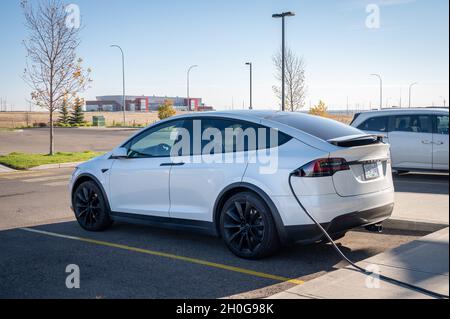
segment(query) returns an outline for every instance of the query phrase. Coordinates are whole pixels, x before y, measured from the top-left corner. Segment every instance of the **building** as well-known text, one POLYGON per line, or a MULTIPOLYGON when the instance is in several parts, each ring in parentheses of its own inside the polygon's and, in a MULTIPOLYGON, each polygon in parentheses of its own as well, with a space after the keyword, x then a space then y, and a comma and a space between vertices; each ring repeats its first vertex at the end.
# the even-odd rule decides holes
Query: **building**
MULTIPOLYGON (((191 110, 198 111, 210 111, 214 108, 204 105, 201 98, 189 98, 189 99, 181 97, 169 97, 147 96, 142 96, 126 96, 126 111, 131 112, 146 112, 157 111, 159 106, 163 105, 167 101, 171 102, 176 110, 181 111, 188 111, 188 105, 191 104, 191 110)), ((86 101, 86 112, 92 112, 102 111, 105 112, 117 112, 122 111, 123 99, 123 95, 114 95, 110 96, 98 96, 95 101, 86 101)))

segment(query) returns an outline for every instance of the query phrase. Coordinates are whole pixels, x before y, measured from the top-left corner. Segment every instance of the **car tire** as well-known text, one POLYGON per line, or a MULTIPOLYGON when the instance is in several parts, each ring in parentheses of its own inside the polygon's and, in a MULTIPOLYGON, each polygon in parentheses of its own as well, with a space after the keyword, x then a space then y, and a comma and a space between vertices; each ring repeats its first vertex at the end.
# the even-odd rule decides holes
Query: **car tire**
POLYGON ((106 229, 111 226, 112 222, 109 209, 104 196, 98 185, 92 181, 87 181, 80 184, 73 193, 73 208, 77 221, 82 228, 88 231, 101 231, 106 229))
POLYGON ((238 257, 249 259, 259 259, 275 253, 280 248, 280 243, 274 220, 270 210, 265 202, 258 196, 251 192, 243 192, 235 195, 226 201, 222 209, 220 217, 220 229, 222 237, 229 249, 238 257))

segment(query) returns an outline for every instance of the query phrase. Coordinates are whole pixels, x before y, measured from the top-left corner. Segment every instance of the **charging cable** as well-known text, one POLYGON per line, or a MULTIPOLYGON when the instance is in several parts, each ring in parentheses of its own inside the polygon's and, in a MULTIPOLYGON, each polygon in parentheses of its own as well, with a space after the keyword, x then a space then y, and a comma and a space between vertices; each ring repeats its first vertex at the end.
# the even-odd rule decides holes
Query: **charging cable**
POLYGON ((369 271, 357 265, 348 258, 340 249, 328 233, 323 227, 308 211, 301 202, 296 194, 292 185, 292 178, 296 173, 294 172, 289 175, 289 185, 292 193, 296 200, 299 205, 310 219, 314 222, 323 234, 329 241, 340 256, 340 257, 353 267, 359 271, 367 275, 376 276, 383 280, 403 287, 409 289, 419 292, 432 297, 440 299, 449 299, 449 296, 437 293, 417 286, 394 279, 386 276, 369 271))

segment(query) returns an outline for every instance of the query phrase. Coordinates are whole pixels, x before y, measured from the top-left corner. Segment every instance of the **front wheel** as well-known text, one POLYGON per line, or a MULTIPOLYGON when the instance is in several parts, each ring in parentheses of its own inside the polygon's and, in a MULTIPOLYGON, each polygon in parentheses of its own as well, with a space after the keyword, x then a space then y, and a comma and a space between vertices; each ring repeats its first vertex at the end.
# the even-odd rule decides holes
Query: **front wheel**
POLYGON ((73 206, 76 218, 80 226, 84 229, 90 231, 99 231, 104 230, 109 227, 112 223, 104 196, 103 195, 97 184, 92 181, 89 181, 82 183, 78 186, 73 195, 73 206))
POLYGON ((248 192, 244 192, 232 196, 224 205, 221 213, 220 226, 222 236, 228 248, 236 255, 241 258, 256 259, 263 258, 276 252, 279 247, 279 240, 275 225, 270 210, 262 199, 254 193, 248 192))

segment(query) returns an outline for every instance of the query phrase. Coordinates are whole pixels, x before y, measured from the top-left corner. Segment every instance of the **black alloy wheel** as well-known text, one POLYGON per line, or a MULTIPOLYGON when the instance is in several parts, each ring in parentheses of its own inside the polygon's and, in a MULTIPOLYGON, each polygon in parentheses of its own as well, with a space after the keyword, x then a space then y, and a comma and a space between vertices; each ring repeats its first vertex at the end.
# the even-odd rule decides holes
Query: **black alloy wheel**
POLYGON ((73 195, 73 205, 76 218, 81 227, 89 231, 99 231, 108 228, 112 223, 103 194, 95 183, 91 181, 87 181, 78 186, 73 195))
POLYGON ((270 212, 266 205, 259 197, 252 193, 248 192, 244 192, 231 197, 225 204, 222 210, 221 219, 221 233, 227 245, 232 252, 238 256, 244 258, 255 259, 264 257, 274 252, 278 246, 278 238, 273 220, 270 212))

